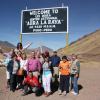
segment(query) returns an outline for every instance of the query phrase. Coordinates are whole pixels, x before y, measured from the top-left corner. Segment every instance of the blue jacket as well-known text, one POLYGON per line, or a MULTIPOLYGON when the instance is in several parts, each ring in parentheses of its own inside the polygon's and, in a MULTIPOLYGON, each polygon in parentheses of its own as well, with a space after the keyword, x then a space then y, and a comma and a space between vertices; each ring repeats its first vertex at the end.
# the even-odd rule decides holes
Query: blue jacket
POLYGON ((53 67, 58 67, 61 59, 60 58, 59 56, 51 56, 50 59, 52 68, 53 67))

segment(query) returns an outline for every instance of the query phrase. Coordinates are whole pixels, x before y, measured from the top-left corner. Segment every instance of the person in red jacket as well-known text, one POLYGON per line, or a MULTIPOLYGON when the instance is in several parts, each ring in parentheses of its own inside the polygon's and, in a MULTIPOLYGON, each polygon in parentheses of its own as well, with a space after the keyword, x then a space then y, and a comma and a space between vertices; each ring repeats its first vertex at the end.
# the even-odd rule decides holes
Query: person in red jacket
POLYGON ((33 75, 31 71, 30 70, 26 78, 24 79, 23 84, 24 88, 22 96, 24 96, 28 94, 30 92, 37 93, 35 92, 41 88, 41 84, 39 82, 38 78, 34 76, 33 75))

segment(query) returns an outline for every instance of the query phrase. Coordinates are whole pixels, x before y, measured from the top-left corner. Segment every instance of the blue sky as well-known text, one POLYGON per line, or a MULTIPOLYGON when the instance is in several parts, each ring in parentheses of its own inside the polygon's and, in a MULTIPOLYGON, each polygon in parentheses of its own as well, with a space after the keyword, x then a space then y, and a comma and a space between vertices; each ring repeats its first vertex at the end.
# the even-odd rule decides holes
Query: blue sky
MULTIPOLYGON (((19 43, 19 38, 21 18, 21 10, 24 10, 26 7, 27 5, 28 9, 46 8, 53 7, 58 7, 62 5, 63 2, 64 4, 64 5, 69 7, 69 42, 71 42, 85 35, 86 34, 93 32, 98 29, 100 29, 100 0, 2 0, 0 4, 0 40, 7 41, 8 41, 16 45, 18 41, 19 43)), ((51 48, 55 50, 64 47, 66 44, 66 35, 65 33, 61 34, 63 33, 59 34, 46 34, 28 35, 23 35, 23 45, 24 45, 29 41, 33 43, 31 47, 31 48, 35 48, 35 47, 39 46, 39 43, 42 42, 42 44, 51 48)))

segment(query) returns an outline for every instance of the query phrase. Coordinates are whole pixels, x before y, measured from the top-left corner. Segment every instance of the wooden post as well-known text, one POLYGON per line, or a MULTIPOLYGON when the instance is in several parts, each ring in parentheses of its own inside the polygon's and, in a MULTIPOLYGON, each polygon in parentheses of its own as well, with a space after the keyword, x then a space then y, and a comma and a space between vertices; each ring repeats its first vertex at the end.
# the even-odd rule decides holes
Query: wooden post
POLYGON ((69 53, 69 35, 70 34, 66 33, 66 51, 68 55, 69 53))
POLYGON ((70 46, 69 45, 69 35, 70 34, 66 33, 66 47, 70 46))
POLYGON ((22 43, 22 34, 20 32, 20 43, 22 43))

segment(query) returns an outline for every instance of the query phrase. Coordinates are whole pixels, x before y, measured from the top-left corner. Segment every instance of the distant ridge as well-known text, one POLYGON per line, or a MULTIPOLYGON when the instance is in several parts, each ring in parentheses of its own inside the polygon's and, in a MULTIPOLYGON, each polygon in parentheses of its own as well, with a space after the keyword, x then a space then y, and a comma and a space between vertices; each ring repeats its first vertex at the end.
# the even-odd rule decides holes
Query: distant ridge
POLYGON ((15 48, 15 46, 11 43, 10 43, 7 41, 0 41, 0 46, 3 50, 4 51, 6 52, 11 50, 11 48, 15 48))
POLYGON ((36 51, 37 51, 41 52, 41 50, 42 48, 42 53, 45 53, 43 52, 47 51, 51 54, 53 51, 54 50, 46 46, 41 46, 41 48, 40 47, 35 48, 27 50, 29 51, 27 52, 33 51, 31 50, 36 51))

